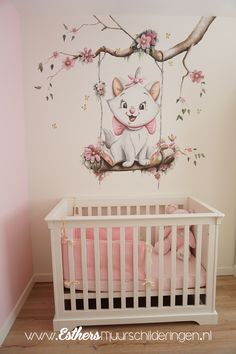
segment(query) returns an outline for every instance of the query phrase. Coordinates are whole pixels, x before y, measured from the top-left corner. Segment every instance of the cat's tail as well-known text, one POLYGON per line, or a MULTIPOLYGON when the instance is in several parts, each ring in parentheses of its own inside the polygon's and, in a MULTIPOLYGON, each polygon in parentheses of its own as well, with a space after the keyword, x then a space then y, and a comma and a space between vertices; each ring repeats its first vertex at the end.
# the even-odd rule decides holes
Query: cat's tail
POLYGON ((106 147, 110 149, 112 145, 116 140, 114 135, 113 134, 111 130, 108 130, 104 128, 103 130, 105 138, 105 141, 104 142, 106 147))

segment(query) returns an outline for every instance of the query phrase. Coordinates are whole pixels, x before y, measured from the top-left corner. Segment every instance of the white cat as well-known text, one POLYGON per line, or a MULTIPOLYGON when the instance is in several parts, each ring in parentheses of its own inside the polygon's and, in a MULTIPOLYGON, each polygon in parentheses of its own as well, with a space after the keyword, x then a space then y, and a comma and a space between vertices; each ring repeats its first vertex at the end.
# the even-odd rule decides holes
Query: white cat
POLYGON ((140 84, 138 80, 134 82, 126 88, 122 84, 118 78, 114 78, 112 86, 114 96, 115 97, 107 101, 110 108, 113 114, 113 119, 112 124, 115 135, 120 137, 116 139, 111 131, 104 129, 105 141, 105 146, 110 149, 105 153, 103 153, 103 157, 111 166, 121 162, 123 167, 131 167, 136 160, 140 165, 145 166, 150 164, 150 160, 154 151, 148 144, 148 138, 149 134, 154 134, 156 129, 156 117, 159 112, 159 107, 156 101, 157 101, 160 91, 160 84, 157 80, 148 91, 144 86, 140 84))

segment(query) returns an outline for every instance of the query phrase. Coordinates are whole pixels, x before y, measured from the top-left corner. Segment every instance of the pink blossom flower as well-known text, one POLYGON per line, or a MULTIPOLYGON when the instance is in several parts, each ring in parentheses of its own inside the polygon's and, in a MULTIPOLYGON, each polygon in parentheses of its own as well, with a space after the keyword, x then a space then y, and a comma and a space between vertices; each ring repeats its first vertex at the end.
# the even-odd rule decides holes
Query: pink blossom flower
POLYGON ((166 143, 162 143, 161 142, 160 147, 162 150, 168 149, 169 145, 166 143))
POLYGON ((105 177, 105 173, 101 172, 99 172, 95 173, 95 174, 98 179, 99 183, 101 183, 105 177))
POLYGON ((151 39, 150 44, 153 46, 155 46, 157 41, 157 34, 153 32, 147 32, 146 36, 149 36, 151 39))
POLYGON ((155 179, 159 180, 161 176, 159 172, 156 171, 156 168, 150 168, 149 170, 148 168, 148 172, 152 174, 153 175, 155 179))
POLYGON ((176 159, 177 157, 181 156, 181 152, 180 151, 176 151, 175 154, 176 159))
POLYGON ((198 71, 196 70, 192 72, 191 71, 190 78, 192 80, 193 84, 194 82, 199 83, 203 80, 201 79, 204 79, 204 75, 203 75, 202 71, 198 71))
POLYGON ((98 83, 94 85, 94 89, 96 93, 96 95, 100 96, 104 96, 105 94, 105 83, 103 82, 98 82, 98 83))
POLYGON ((59 57, 59 52, 58 51, 54 51, 52 55, 53 58, 56 59, 59 57))
POLYGON ((77 33, 79 29, 78 29, 75 27, 73 27, 70 31, 70 32, 75 34, 76 33, 77 33))
POLYGON ((90 161, 92 163, 96 162, 100 162, 101 158, 100 157, 100 149, 97 147, 93 145, 89 145, 89 146, 85 148, 84 153, 84 157, 86 161, 90 161))
POLYGON ((80 54, 80 60, 85 63, 92 63, 93 61, 94 54, 93 54, 91 49, 84 48, 84 51, 81 51, 80 54))
POLYGON ((137 48, 140 48, 144 50, 148 48, 150 48, 152 39, 152 37, 148 35, 144 34, 142 34, 141 37, 137 38, 137 44, 138 42, 137 48))
POLYGON ((69 57, 66 57, 63 61, 63 67, 67 70, 71 69, 74 65, 75 63, 74 59, 69 57))
POLYGON ((184 150, 191 153, 192 152, 192 148, 191 147, 189 148, 185 148, 184 150))
POLYGON ((155 175, 154 173, 154 178, 158 180, 160 180, 161 175, 160 174, 158 171, 155 175))

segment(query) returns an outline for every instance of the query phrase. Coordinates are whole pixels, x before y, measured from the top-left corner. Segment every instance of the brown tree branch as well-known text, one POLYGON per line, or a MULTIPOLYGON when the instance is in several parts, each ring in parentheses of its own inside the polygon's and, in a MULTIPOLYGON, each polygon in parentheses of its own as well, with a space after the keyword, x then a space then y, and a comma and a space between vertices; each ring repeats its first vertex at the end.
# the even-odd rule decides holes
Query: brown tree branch
MULTIPOLYGON (((165 51, 157 50, 152 50, 149 54, 155 61, 159 62, 166 61, 184 52, 189 50, 192 46, 194 46, 199 43, 199 42, 203 37, 211 24, 214 20, 216 16, 212 16, 208 17, 202 17, 194 29, 188 37, 183 41, 165 51)), ((94 57, 98 56, 100 52, 104 52, 116 57, 127 57, 131 55, 135 52, 135 48, 131 47, 121 50, 115 50, 102 46, 94 52, 94 57)), ((110 27, 105 27, 108 28, 110 27)))
POLYGON ((180 91, 179 98, 183 97, 182 96, 183 85, 185 78, 189 75, 190 71, 186 65, 186 59, 188 55, 189 54, 192 47, 191 45, 186 52, 183 58, 182 62, 184 67, 186 71, 186 72, 182 77, 180 87, 180 91))
POLYGON ((111 15, 109 15, 109 16, 113 22, 117 25, 117 27, 113 27, 109 26, 104 23, 95 15, 93 15, 98 22, 98 23, 102 24, 102 27, 103 25, 102 31, 107 29, 116 30, 120 30, 124 32, 126 34, 133 40, 135 41, 135 38, 128 33, 111 15))

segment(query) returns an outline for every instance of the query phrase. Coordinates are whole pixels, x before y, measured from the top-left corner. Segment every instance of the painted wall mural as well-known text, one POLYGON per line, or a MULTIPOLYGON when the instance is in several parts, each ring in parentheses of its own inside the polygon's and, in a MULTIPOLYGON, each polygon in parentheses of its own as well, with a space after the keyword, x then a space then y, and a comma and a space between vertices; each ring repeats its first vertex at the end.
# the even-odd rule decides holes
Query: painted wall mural
MULTIPOLYGON (((100 183, 106 175, 112 172, 139 171, 150 174, 159 182, 162 176, 175 166, 177 158, 182 156, 195 165, 200 158, 205 158, 205 154, 195 147, 189 147, 182 148, 177 141, 177 137, 172 131, 167 137, 163 137, 163 114, 164 74, 164 62, 173 65, 173 58, 182 55, 182 65, 186 71, 182 77, 177 95, 176 102, 179 108, 176 120, 184 122, 185 118, 191 115, 191 108, 184 95, 184 84, 187 79, 195 85, 199 85, 199 97, 202 98, 206 93, 206 84, 204 72, 198 68, 190 69, 187 60, 189 53, 193 51, 195 46, 201 41, 215 17, 202 17, 187 38, 163 52, 159 47, 159 35, 155 30, 151 29, 146 30, 134 36, 130 33, 113 17, 109 15, 109 20, 113 25, 107 24, 95 15, 95 22, 85 23, 77 27, 70 27, 64 23, 64 32, 62 36, 63 41, 73 41, 79 34, 81 30, 86 31, 87 26, 95 26, 102 31, 111 31, 118 30, 130 38, 130 47, 123 49, 118 48, 114 49, 102 46, 95 50, 87 48, 71 53, 56 51, 38 65, 39 72, 46 75, 44 83, 35 87, 35 89, 46 92, 45 97, 48 102, 54 99, 53 89, 54 85, 54 80, 62 71, 74 69, 77 62, 88 65, 96 63, 97 67, 97 82, 91 84, 94 93, 97 97, 99 110, 98 117, 100 121, 97 141, 90 140, 82 153, 82 164, 95 175, 100 183), (105 82, 101 76, 101 69, 105 56, 112 56, 114 61, 118 58, 128 58, 136 53, 140 58, 145 54, 155 63, 157 72, 153 73, 153 77, 146 79, 141 66, 134 68, 132 73, 125 73, 122 78, 115 76, 111 77, 109 82, 105 82), (110 120, 112 129, 104 125, 104 105, 108 105, 110 113, 110 120), (113 97, 107 97, 107 86, 112 88, 113 97), (153 136, 155 141, 153 145, 153 136)), ((90 96, 85 94, 81 109, 86 111, 90 96)), ((171 33, 164 33, 167 40, 171 37, 171 33)), ((201 114, 201 106, 196 113, 201 114)), ((58 128, 55 122, 52 127, 58 128)))

